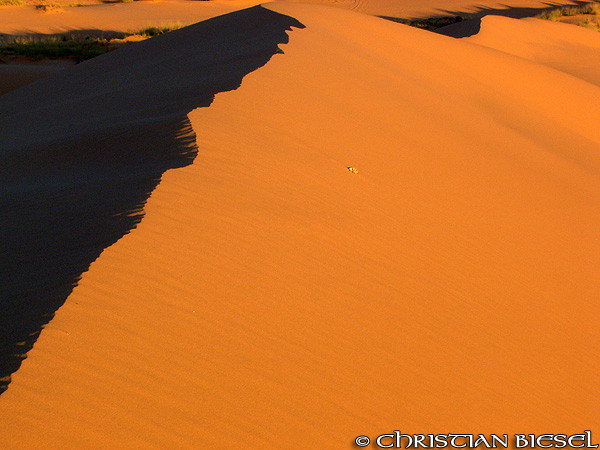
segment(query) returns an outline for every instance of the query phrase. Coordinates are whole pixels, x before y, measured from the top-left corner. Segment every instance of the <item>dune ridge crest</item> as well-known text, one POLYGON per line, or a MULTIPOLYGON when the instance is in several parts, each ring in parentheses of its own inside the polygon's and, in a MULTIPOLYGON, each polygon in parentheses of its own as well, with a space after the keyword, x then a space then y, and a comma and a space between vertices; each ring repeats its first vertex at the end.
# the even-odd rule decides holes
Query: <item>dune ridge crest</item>
MULTIPOLYGON (((144 206, 144 219, 128 234, 102 252, 45 329, 0 401, 0 444, 4 447, 329 449, 350 448, 358 435, 373 437, 399 429, 406 433, 575 433, 588 429, 599 435, 597 375, 600 369, 600 242, 597 229, 600 218, 600 88, 540 63, 460 39, 454 39, 337 8, 300 4, 272 3, 182 30, 179 39, 156 41, 93 62, 109 79, 119 63, 147 76, 143 85, 155 91, 123 91, 129 105, 172 111, 168 91, 195 96, 194 81, 218 84, 227 71, 202 61, 213 56, 210 36, 237 32, 240 26, 251 26, 259 43, 273 32, 282 40, 289 26, 304 25, 269 63, 245 76, 240 88, 219 94, 209 108, 196 108, 187 114, 199 152, 191 164, 164 173, 144 206), (153 49, 156 66, 145 66, 148 55, 137 49, 153 49), (172 64, 181 64, 182 74, 169 71, 172 64), (147 104, 156 94, 160 107, 147 104), (561 92, 560 101, 546 93, 561 92)), ((243 34, 222 51, 238 66, 254 60, 254 43, 243 34)), ((98 99, 83 94, 68 101, 82 112, 98 99)), ((105 126, 104 114, 91 115, 95 127, 105 126)), ((115 117, 130 118, 128 108, 114 108, 115 117)), ((61 128, 63 118, 43 133, 61 128)), ((61 86, 56 78, 48 88, 61 86)))
POLYGON ((481 30, 467 39, 471 42, 521 57, 566 73, 600 87, 600 33, 586 28, 563 23, 531 18, 518 20, 499 16, 487 16, 481 19, 481 30))
POLYGON ((0 317, 0 391, 4 390, 44 326, 63 303, 88 267, 103 251, 137 226, 143 216, 143 206, 166 170, 190 165, 199 150, 187 115, 192 109, 210 106, 217 93, 238 88, 244 76, 262 66, 279 50, 278 45, 288 41, 286 31, 303 26, 296 21, 258 6, 196 25, 132 49, 123 49, 6 94, 0 98, 0 166, 0 206, 5 213, 0 220, 1 285, 0 306, 4 312, 0 317), (191 51, 196 42, 204 43, 200 50, 191 51))

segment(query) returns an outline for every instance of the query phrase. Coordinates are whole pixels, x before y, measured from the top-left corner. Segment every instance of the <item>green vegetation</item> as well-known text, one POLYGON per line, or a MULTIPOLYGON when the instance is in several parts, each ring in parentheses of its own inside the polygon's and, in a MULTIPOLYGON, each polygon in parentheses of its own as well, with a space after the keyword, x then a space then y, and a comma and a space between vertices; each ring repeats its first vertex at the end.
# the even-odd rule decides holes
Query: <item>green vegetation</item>
POLYGON ((25 4, 26 3, 22 0, 0 0, 0 6, 16 6, 25 4))
POLYGON ((104 54, 121 46, 170 32, 182 27, 181 23, 168 25, 152 26, 135 32, 125 33, 118 33, 110 37, 99 36, 101 37, 79 36, 69 34, 47 37, 25 37, 15 38, 9 41, 0 41, 0 58, 13 57, 23 57, 31 60, 48 59, 68 59, 80 62, 104 54), (134 39, 127 40, 133 36, 134 39))
POLYGON ((0 44, 0 55, 5 57, 8 56, 20 56, 35 60, 42 59, 71 59, 80 62, 108 52, 112 49, 109 41, 103 39, 85 40, 74 40, 51 38, 42 40, 26 39, 17 40, 13 42, 0 44))

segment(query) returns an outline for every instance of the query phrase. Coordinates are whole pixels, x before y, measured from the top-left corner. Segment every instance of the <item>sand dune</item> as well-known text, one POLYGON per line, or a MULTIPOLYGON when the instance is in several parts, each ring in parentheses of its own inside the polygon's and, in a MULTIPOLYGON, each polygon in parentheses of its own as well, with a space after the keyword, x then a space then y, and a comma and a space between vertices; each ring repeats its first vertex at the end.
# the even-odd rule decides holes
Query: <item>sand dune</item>
POLYGON ((514 0, 504 1, 486 0, 474 2, 469 0, 430 0, 417 2, 409 0, 355 0, 359 4, 355 9, 362 12, 379 16, 404 17, 418 18, 441 15, 460 15, 471 14, 479 16, 487 14, 494 14, 507 15, 513 17, 522 17, 530 15, 534 10, 547 8, 554 5, 570 5, 569 1, 546 2, 534 0, 514 0))
POLYGON ((600 87, 600 33, 586 28, 562 23, 535 19, 524 19, 518 20, 497 16, 486 16, 481 21, 480 31, 468 39, 472 42, 525 58, 567 73, 594 84, 600 87))
POLYGON ((187 114, 194 108, 210 106, 216 93, 237 88, 245 75, 266 63, 278 49, 277 44, 288 40, 285 30, 297 22, 264 9, 257 8, 179 31, 147 44, 143 43, 100 57, 1 97, 0 147, 2 167, 0 201, 5 214, 2 218, 3 306, 6 312, 1 318, 2 355, 15 354, 0 366, 0 377, 18 368, 22 352, 32 346, 40 325, 46 322, 67 296, 80 275, 102 250, 128 232, 140 220, 140 209, 165 170, 191 163, 197 150, 187 114))
POLYGON ((46 64, 16 64, 0 65, 0 95, 30 83, 51 74, 57 73, 70 64, 62 64, 48 63, 46 64))
MULTIPOLYGON (((8 274, 19 257, 28 283, 11 285, 14 298, 38 302, 45 319, 66 299, 0 398, 0 443, 3 448, 352 448, 354 437, 392 432, 569 433, 600 429, 598 414, 600 246, 597 229, 600 213, 600 88, 543 64, 462 39, 455 39, 344 10, 312 5, 274 3, 219 17, 91 60, 60 76, 52 76, 0 97, 1 196, 6 211, 2 251, 10 256, 8 274), (42 301, 52 293, 50 310, 42 301)), ((22 334, 35 333, 33 318, 18 310, 22 334)), ((520 22, 510 30, 519 33, 538 23, 520 22)))
POLYGON ((546 9, 556 5, 572 5, 573 3, 566 0, 547 2, 536 0, 508 0, 504 1, 490 0, 473 1, 469 0, 422 0, 418 1, 410 0, 297 0, 301 3, 323 4, 361 12, 371 15, 393 18, 425 18, 435 16, 471 15, 480 16, 487 14, 494 14, 507 15, 511 17, 522 17, 531 16, 533 11, 546 9))
POLYGON ((30 33, 53 34, 71 30, 95 30, 129 32, 150 26, 178 23, 186 25, 243 8, 259 2, 237 0, 227 2, 209 1, 197 1, 175 2, 166 1, 152 2, 138 2, 111 4, 91 4, 79 7, 63 7, 61 12, 50 14, 41 13, 32 5, 0 7, 0 34, 8 35, 30 33))
MULTIPOLYGON (((54 13, 41 13, 32 5, 16 6, 0 6, 0 34, 10 34, 35 33, 52 34, 74 29, 131 32, 145 27, 178 22, 185 25, 258 4, 259 0, 163 1, 139 1, 127 3, 107 4, 97 4, 83 0, 86 6, 70 7, 68 0, 56 0, 65 5, 54 13)), ((417 2, 410 0, 301 0, 301 3, 323 4, 357 11, 372 15, 396 18, 423 18, 433 16, 468 14, 482 15, 492 13, 520 17, 531 15, 534 10, 547 8, 553 5, 572 5, 570 0, 559 0, 550 3, 538 0, 482 0, 475 2, 471 0, 421 0, 417 2)))

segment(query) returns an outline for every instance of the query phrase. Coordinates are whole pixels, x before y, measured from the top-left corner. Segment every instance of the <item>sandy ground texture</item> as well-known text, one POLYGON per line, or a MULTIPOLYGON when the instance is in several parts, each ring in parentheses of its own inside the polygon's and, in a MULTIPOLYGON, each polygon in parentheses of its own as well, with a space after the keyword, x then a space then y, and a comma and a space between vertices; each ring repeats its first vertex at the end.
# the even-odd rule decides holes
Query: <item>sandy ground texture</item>
POLYGON ((571 51, 558 52, 552 65, 543 56, 556 35, 567 48, 590 52, 589 30, 562 24, 541 25, 536 21, 484 20, 482 39, 455 39, 338 8, 277 2, 225 15, 104 55, 0 97, 0 187, 2 253, 8 256, 1 283, 9 291, 15 347, 32 345, 38 327, 63 303, 0 398, 1 448, 352 448, 356 435, 375 436, 398 429, 411 433, 574 433, 589 429, 600 435, 598 407, 600 358, 600 241, 597 234, 600 217, 600 88, 591 82, 593 69, 575 70, 571 51), (506 47, 493 48, 496 27, 511 35, 506 47), (19 308, 24 299, 36 308, 19 308), (538 40, 527 40, 532 28, 538 40))
POLYGON ((227 3, 198 1, 172 2, 167 1, 151 2, 142 1, 137 2, 110 4, 88 4, 84 6, 74 7, 63 6, 59 11, 48 13, 41 12, 32 5, 10 6, 0 6, 0 34, 7 35, 21 35, 30 33, 53 34, 73 30, 108 31, 130 32, 151 26, 157 26, 175 24, 189 25, 214 16, 221 15, 259 2, 236 0, 227 3))
MULTIPOLYGON (((30 0, 21 5, 0 5, 0 42, 30 37, 59 36, 63 33, 81 36, 110 37, 117 33, 134 33, 149 27, 174 26, 185 26, 210 18, 258 4, 260 0, 163 1, 138 1, 123 3, 102 3, 96 0, 82 0, 78 2, 59 0, 50 2, 30 0), (42 10, 38 6, 46 3, 48 10, 42 10)), ((422 18, 441 15, 472 15, 497 14, 518 17, 532 15, 535 11, 547 8, 551 4, 535 0, 511 0, 507 2, 497 2, 489 0, 475 4, 469 0, 429 0, 417 2, 404 0, 301 0, 321 4, 325 4, 388 18, 422 18)), ((56 71, 56 67, 40 64, 34 66, 3 67, 5 62, 14 63, 0 59, 0 95, 56 71)), ((571 4, 568 0, 563 0, 552 4, 571 4)))
POLYGON ((561 23, 530 18, 519 20, 497 16, 487 16, 481 19, 481 27, 480 32, 468 39, 472 42, 525 58, 561 71, 600 86, 600 32, 582 27, 574 33, 571 28, 561 23))
POLYGON ((436 30, 437 33, 458 38, 466 38, 471 42, 524 58, 550 67, 600 86, 600 33, 589 28, 581 27, 580 31, 574 32, 563 23, 531 18, 526 18, 519 20, 495 15, 491 15, 478 19, 474 19, 461 22, 436 30))
MULTIPOLYGON (((51 3, 63 7, 51 9, 45 13, 35 8, 35 3, 18 6, 0 6, 0 34, 21 33, 25 31, 40 33, 54 33, 71 29, 85 29, 129 32, 149 26, 167 23, 178 22, 186 25, 205 19, 260 3, 256 0, 168 1, 138 1, 126 3, 104 4, 88 0, 79 1, 57 0, 51 3), (78 4, 83 6, 68 6, 78 4)), ((571 5, 575 3, 568 0, 558 0, 550 2, 538 0, 483 0, 475 2, 471 0, 421 0, 417 2, 413 0, 303 0, 299 3, 323 4, 357 11, 372 15, 394 18, 423 18, 435 16, 474 14, 478 15, 497 14, 521 17, 534 15, 535 10, 540 10, 556 5, 571 5)))

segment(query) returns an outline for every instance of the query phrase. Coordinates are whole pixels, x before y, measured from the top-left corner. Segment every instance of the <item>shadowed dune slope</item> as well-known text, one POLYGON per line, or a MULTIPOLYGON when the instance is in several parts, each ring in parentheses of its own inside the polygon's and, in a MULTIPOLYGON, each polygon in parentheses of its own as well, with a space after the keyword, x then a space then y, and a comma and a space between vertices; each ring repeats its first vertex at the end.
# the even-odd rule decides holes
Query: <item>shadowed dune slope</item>
POLYGON ((34 65, 12 64, 10 65, 0 65, 0 95, 30 83, 44 77, 58 72, 66 67, 59 65, 34 65))
POLYGON ((473 36, 479 32, 481 27, 481 18, 475 18, 466 20, 442 27, 438 29, 434 30, 434 32, 442 35, 449 36, 456 38, 461 38, 473 36))
POLYGON ((286 30, 302 24, 260 6, 196 25, 77 66, 0 97, 0 210, 0 268, 0 377, 2 390, 35 340, 41 327, 63 303, 82 273, 104 248, 114 243, 140 221, 144 203, 165 170, 190 164, 196 153, 195 139, 186 114, 195 108, 209 106, 216 93, 237 88, 246 74, 265 64, 287 38, 286 30))
POLYGON ((467 0, 336 0, 296 0, 300 3, 308 3, 333 6, 365 13, 371 15, 393 19, 426 18, 440 16, 476 16, 480 17, 485 14, 493 14, 507 15, 511 17, 522 17, 534 15, 538 12, 556 5, 573 5, 574 3, 568 0, 560 0, 551 2, 536 0, 481 0, 475 1, 467 0))
MULTIPOLYGON (((356 435, 374 436, 399 429, 406 433, 573 433, 588 429, 600 434, 598 413, 600 248, 597 225, 600 218, 600 88, 554 69, 482 46, 339 9, 308 5, 275 3, 265 6, 295 20, 258 10, 243 12, 267 33, 271 19, 285 26, 307 26, 290 34, 290 42, 263 67, 245 77, 239 89, 216 96, 211 108, 197 108, 188 115, 199 151, 192 164, 166 173, 144 207, 145 215, 134 231, 104 250, 45 329, 0 400, 0 443, 3 448, 259 448, 352 448, 356 435)), ((53 104, 53 125, 36 124, 41 136, 27 138, 32 144, 49 133, 58 139, 64 122, 87 112, 91 117, 78 121, 85 130, 107 123, 106 114, 132 121, 131 109, 171 111, 180 97, 159 95, 163 90, 193 96, 193 80, 219 80, 229 72, 201 62, 213 49, 195 34, 239 29, 233 14, 173 36, 90 62, 103 82, 112 84, 122 69, 152 94, 132 87, 104 95, 88 89, 53 104), (145 69, 148 58, 158 65, 145 69)), ((39 96, 77 83, 76 71, 68 84, 55 78, 37 86, 39 96)), ((236 46, 216 52, 246 65, 250 54, 233 51, 236 46)), ((17 117, 32 87, 11 96, 17 117)), ((32 161, 30 177, 42 170, 32 161)), ((93 183, 105 183, 109 170, 93 183)), ((124 152, 133 144, 124 136, 124 152)))
POLYGON ((577 77, 594 84, 600 87, 600 34, 596 31, 582 27, 562 23, 530 18, 518 20, 499 16, 487 16, 481 19, 481 26, 479 31, 468 39, 471 42, 525 58, 577 77))

